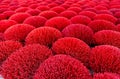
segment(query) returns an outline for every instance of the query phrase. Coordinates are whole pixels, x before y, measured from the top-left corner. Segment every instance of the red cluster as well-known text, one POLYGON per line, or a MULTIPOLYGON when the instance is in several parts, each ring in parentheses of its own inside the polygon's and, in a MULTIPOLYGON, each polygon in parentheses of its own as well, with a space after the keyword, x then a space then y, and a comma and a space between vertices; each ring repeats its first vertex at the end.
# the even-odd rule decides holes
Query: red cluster
POLYGON ((87 68, 79 61, 69 56, 65 55, 57 55, 52 57, 51 57, 47 59, 41 64, 36 73, 34 77, 34 79, 92 79, 92 78, 87 68))
POLYGON ((17 79, 15 78, 20 79, 32 79, 33 76, 36 70, 42 62, 50 56, 52 56, 52 54, 51 50, 44 46, 37 44, 32 44, 34 45, 29 45, 19 49, 19 50, 10 55, 8 58, 2 65, 1 73, 5 79, 17 79))
POLYGON ((0 0, 0 75, 5 79, 120 79, 120 0, 0 0))
POLYGON ((99 73, 95 74, 93 79, 120 79, 120 76, 118 74, 107 72, 103 73, 99 73))

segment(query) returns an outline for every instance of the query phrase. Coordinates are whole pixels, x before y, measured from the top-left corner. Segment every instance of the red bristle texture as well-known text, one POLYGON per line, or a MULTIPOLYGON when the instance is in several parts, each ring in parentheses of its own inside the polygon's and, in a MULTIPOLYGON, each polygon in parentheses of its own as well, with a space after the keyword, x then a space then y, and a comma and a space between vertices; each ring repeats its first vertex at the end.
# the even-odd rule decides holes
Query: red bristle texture
POLYGON ((52 8, 58 6, 58 4, 54 2, 49 4, 48 3, 48 7, 52 8))
POLYGON ((115 73, 106 72, 104 73, 98 73, 94 74, 94 78, 92 79, 120 79, 120 76, 119 75, 115 73))
POLYGON ((51 11, 58 12, 56 13, 60 13, 66 10, 65 9, 65 8, 60 6, 56 6, 56 7, 51 8, 51 11))
POLYGON ((69 10, 67 10, 62 12, 61 11, 60 16, 65 17, 69 19, 77 15, 77 13, 73 11, 69 10))
POLYGON ((37 9, 41 11, 45 11, 51 9, 47 6, 39 6, 35 9, 37 9))
POLYGON ((36 70, 43 61, 52 55, 52 54, 51 50, 44 46, 42 46, 38 44, 32 44, 34 45, 30 45, 26 46, 11 54, 6 61, 2 64, 2 68, 1 73, 4 78, 5 79, 33 79, 34 74, 36 70))
POLYGON ((81 15, 83 15, 88 17, 92 19, 93 21, 94 17, 95 15, 96 17, 96 13, 91 11, 82 11, 78 14, 81 15))
POLYGON ((17 24, 15 25, 14 25, 10 27, 4 32, 4 36, 5 40, 13 40, 17 41, 24 42, 24 40, 30 31, 32 31, 35 27, 32 26, 27 24, 17 24))
POLYGON ((106 10, 108 9, 104 6, 98 5, 94 7, 96 10, 106 10))
POLYGON ((62 33, 64 37, 74 37, 82 40, 88 44, 90 45, 92 42, 93 33, 92 29, 85 25, 81 24, 72 24, 70 25, 69 25, 65 28, 63 29, 62 33), (83 34, 84 34, 84 35, 83 36, 83 34))
POLYGON ((99 14, 95 16, 94 19, 97 20, 101 20, 99 19, 103 20, 106 20, 111 22, 115 24, 117 22, 117 18, 109 14, 99 14))
POLYGON ((53 11, 44 11, 40 13, 39 16, 42 16, 48 19, 58 16, 58 13, 57 13, 53 11))
POLYGON ((97 14, 108 14, 113 15, 113 13, 108 10, 101 10, 97 12, 99 13, 97 14))
POLYGON ((69 21, 70 20, 64 17, 54 17, 46 21, 45 26, 53 27, 56 28, 61 31, 62 30, 68 25, 72 23, 69 21))
POLYGON ((71 7, 66 10, 71 10, 77 13, 81 12, 83 10, 79 7, 71 7))
POLYGON ((120 59, 120 49, 116 47, 108 45, 99 45, 101 46, 97 46, 93 48, 92 48, 89 61, 90 67, 93 69, 91 70, 97 73, 102 72, 109 72, 116 73, 120 74, 120 61, 119 63, 120 59))
POLYGON ((54 56, 49 58, 42 63, 36 73, 34 77, 34 79, 52 79, 50 78, 55 79, 92 79, 90 74, 87 68, 79 61, 69 56, 65 55, 56 55, 54 56))
POLYGON ((21 7, 17 9, 14 11, 18 13, 19 12, 25 12, 31 8, 25 7, 21 7))
POLYGON ((38 28, 37 28, 30 32, 26 38, 26 44, 32 44, 37 43, 43 45, 50 46, 58 39, 62 37, 62 35, 60 31, 54 28, 50 27, 40 27, 38 28))
POLYGON ((97 13, 97 10, 93 8, 85 8, 84 11, 91 11, 97 13))
POLYGON ((23 23, 31 25, 37 28, 38 27, 44 26, 44 25, 47 20, 47 19, 41 16, 30 16, 32 17, 28 17, 23 23))
POLYGON ((53 42, 52 50, 53 50, 55 54, 63 54, 70 55, 75 58, 81 61, 87 66, 88 66, 88 62, 90 53, 90 48, 86 43, 79 39, 71 37, 66 37, 64 38, 58 39, 54 44, 53 42))
POLYGON ((0 42, 5 40, 4 37, 4 33, 0 33, 0 42))
POLYGON ((10 40, 6 41, 0 42, 0 65, 14 52, 23 46, 19 43, 20 42, 10 40))
POLYGON ((16 5, 13 6, 10 6, 9 9, 13 11, 14 11, 18 8, 20 7, 16 5))
POLYGON ((13 20, 19 23, 23 23, 23 21, 27 18, 31 16, 30 14, 26 13, 18 13, 14 14, 8 19, 13 20))
POLYGON ((75 16, 70 19, 73 24, 81 24, 88 25, 89 22, 90 24, 91 20, 89 17, 82 15, 78 15, 76 16, 75 16))
POLYGON ((104 20, 95 20, 91 21, 88 25, 94 32, 97 32, 103 30, 115 30, 116 26, 116 25, 111 22, 104 20))
POLYGON ((3 13, 7 20, 8 19, 10 19, 8 18, 14 14, 16 13, 13 11, 7 11, 3 12, 3 13))
POLYGON ((38 6, 38 4, 31 4, 29 7, 33 9, 37 8, 38 6))
POLYGON ((37 16, 40 12, 39 10, 35 9, 29 9, 31 10, 27 10, 26 12, 33 16, 37 16))
POLYGON ((6 29, 7 29, 13 25, 17 24, 17 22, 13 20, 1 20, 0 23, 0 32, 3 33, 4 33, 6 29))
MULTIPOLYGON (((58 62, 55 58, 53 62, 57 62, 59 63, 55 64, 51 62, 44 67, 49 67, 43 71, 45 71, 45 75, 41 77, 38 72, 42 72, 38 68, 41 67, 41 63, 44 63, 44 61, 39 64, 32 62, 35 59, 31 57, 34 56, 38 57, 39 51, 45 50, 42 46, 39 50, 39 46, 44 45, 51 49, 53 55, 57 55, 62 54, 69 56, 83 64, 87 69, 89 71, 89 75, 92 76, 90 79, 119 79, 115 74, 120 75, 119 70, 120 72, 119 63, 119 55, 116 54, 117 47, 120 48, 120 0, 0 0, 0 51, 1 55, 0 60, 0 70, 1 72, 1 66, 7 61, 9 68, 4 68, 5 72, 5 76, 0 72, 0 78, 5 79, 35 79, 33 78, 42 79, 89 79, 87 75, 81 72, 87 71, 85 70, 79 71, 80 65, 79 67, 74 64, 69 64, 69 62, 65 64, 60 64, 63 62, 58 62), (25 51, 23 49, 22 52, 26 52, 27 51, 31 53, 25 55, 23 54, 13 57, 9 63, 9 58, 11 59, 11 57, 16 51, 20 51, 19 48, 28 46, 30 45, 34 45, 25 51), (98 55, 95 51, 95 55, 91 54, 91 53, 94 48, 99 51, 98 55), (104 51, 101 49, 99 50, 99 45, 103 45, 104 51), (68 66, 66 65, 70 65, 71 67, 64 68, 63 66, 68 66), (38 47, 34 44, 39 44, 38 49, 33 46, 38 47), (90 58, 94 58, 96 56, 95 60, 90 60, 90 58), (72 69, 72 66, 76 67, 76 68, 72 69), (19 43, 18 48, 16 43, 19 43), (34 50, 33 53, 29 51, 34 50), (92 62, 92 67, 91 65, 89 62, 92 62), (38 76, 34 77, 36 73, 38 76), (8 44, 4 43, 8 41, 8 44), (111 49, 109 51, 109 45, 111 49), (105 53, 100 55, 99 53, 105 53), (100 62, 97 65, 96 62, 100 62), (72 71, 75 74, 71 74, 72 71), (15 51, 11 50, 15 49, 15 51), (16 62, 12 62, 15 60, 16 62), (36 72, 37 69, 39 70, 36 72), (112 50, 115 49, 115 51, 112 50), (26 63, 21 63, 24 62, 26 63), (38 67, 33 67, 36 66, 38 67)), ((61 61, 64 60, 64 62, 67 62, 65 58, 59 60, 61 61)), ((48 61, 48 57, 44 60, 48 61)), ((47 53, 42 52, 42 55, 47 53)), ((36 58, 35 61, 39 59, 36 58)))
POLYGON ((68 4, 62 4, 61 6, 65 8, 66 9, 70 7, 70 5, 68 4))
POLYGON ((109 30, 101 30, 103 31, 99 31, 94 34, 93 38, 96 45, 112 45, 120 48, 120 41, 119 43, 120 39, 120 32, 109 30))

